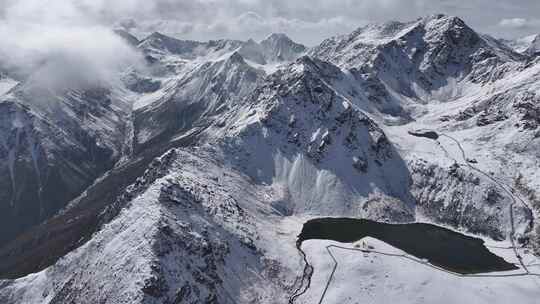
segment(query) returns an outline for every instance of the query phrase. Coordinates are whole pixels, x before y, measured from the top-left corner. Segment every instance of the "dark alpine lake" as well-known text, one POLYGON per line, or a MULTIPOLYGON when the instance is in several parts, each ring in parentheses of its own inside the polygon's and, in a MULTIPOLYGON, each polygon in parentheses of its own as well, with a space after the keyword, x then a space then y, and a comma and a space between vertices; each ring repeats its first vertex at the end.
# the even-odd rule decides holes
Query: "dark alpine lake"
POLYGON ((364 219, 340 218, 318 218, 307 221, 304 225, 298 240, 299 244, 306 240, 317 239, 332 240, 344 243, 352 243, 369 236, 375 238, 402 250, 409 254, 421 259, 426 259, 432 264, 450 271, 463 274, 473 274, 500 271, 505 271, 517 269, 515 265, 492 253, 485 247, 482 239, 468 236, 436 225, 421 223, 399 224, 387 224, 364 219))

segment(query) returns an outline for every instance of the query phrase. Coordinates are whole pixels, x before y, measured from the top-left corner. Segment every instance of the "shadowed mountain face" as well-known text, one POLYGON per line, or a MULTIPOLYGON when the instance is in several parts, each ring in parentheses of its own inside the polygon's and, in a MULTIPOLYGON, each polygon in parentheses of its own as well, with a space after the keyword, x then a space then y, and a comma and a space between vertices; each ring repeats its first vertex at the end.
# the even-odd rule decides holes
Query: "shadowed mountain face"
POLYGON ((169 83, 164 94, 156 94, 156 99, 146 107, 142 107, 134 111, 134 149, 141 152, 150 145, 170 140, 196 130, 202 130, 219 120, 221 115, 237 104, 255 88, 257 84, 264 76, 263 72, 247 64, 240 54, 234 51, 231 56, 220 61, 203 64, 169 83))
POLYGON ((112 167, 121 156, 124 137, 127 127, 125 120, 129 110, 129 105, 114 95, 110 90, 100 88, 54 92, 20 84, 0 101, 0 123, 2 127, 0 131, 1 184, 0 197, 0 224, 0 243, 4 244, 28 228, 54 215, 70 201, 81 193, 97 178, 112 167))

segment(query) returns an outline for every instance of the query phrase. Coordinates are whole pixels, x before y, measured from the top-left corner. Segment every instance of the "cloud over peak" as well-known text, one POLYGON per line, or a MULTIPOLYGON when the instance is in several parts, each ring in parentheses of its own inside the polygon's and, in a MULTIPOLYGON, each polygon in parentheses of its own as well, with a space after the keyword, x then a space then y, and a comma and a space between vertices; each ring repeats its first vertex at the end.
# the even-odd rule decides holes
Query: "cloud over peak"
POLYGON ((329 36, 347 33, 367 23, 394 20, 406 21, 437 13, 460 16, 476 30, 508 38, 513 38, 540 32, 540 22, 536 15, 540 8, 540 0, 508 1, 476 0, 379 0, 206 0, 47 0, 0 0, 0 68, 16 69, 19 74, 36 68, 45 69, 58 78, 60 82, 73 79, 71 68, 86 74, 81 81, 88 81, 95 78, 111 77, 118 68, 139 63, 138 55, 123 41, 110 30, 115 26, 121 26, 142 36, 158 31, 183 39, 202 40, 229 38, 246 40, 252 38, 259 40, 274 32, 284 32, 294 40, 307 45, 315 45, 329 36))
POLYGON ((50 1, 24 0, 12 1, 8 0, 3 3, 2 17, 0 21, 0 68, 18 77, 32 77, 32 80, 48 87, 68 87, 114 81, 118 71, 126 66, 139 64, 139 55, 107 26, 99 22, 94 15, 87 11, 83 1, 79 3, 66 0, 61 1, 55 0, 50 1))

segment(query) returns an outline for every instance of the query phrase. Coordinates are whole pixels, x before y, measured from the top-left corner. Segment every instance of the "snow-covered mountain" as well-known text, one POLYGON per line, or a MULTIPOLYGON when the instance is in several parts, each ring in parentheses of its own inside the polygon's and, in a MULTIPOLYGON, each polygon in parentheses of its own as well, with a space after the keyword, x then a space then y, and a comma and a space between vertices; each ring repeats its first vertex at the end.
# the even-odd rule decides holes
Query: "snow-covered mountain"
POLYGON ((299 55, 304 53, 307 49, 306 47, 291 40, 289 37, 282 33, 274 33, 269 36, 265 39, 260 42, 260 46, 262 47, 266 57, 267 61, 272 62, 291 61, 299 57, 299 55))
POLYGON ((517 52, 529 55, 536 56, 540 51, 540 35, 532 35, 520 38, 513 40, 508 40, 502 39, 501 41, 509 46, 517 52))
POLYGON ((540 35, 536 35, 533 40, 532 40, 530 45, 525 51, 528 55, 535 56, 536 56, 540 55, 540 35))
POLYGON ((526 58, 516 53, 494 39, 478 34, 458 18, 441 15, 434 15, 411 22, 392 22, 368 25, 359 29, 348 35, 331 38, 324 41, 318 46, 309 51, 310 55, 335 64, 346 69, 354 68, 363 73, 375 74, 385 86, 399 94, 412 98, 418 98, 426 102, 434 97, 429 93, 448 87, 449 82, 460 82, 465 80, 478 83, 489 81, 501 73, 497 70, 502 64, 522 61, 526 58))
POLYGON ((289 62, 297 58, 306 51, 306 47, 300 44, 294 42, 284 34, 272 34, 265 39, 259 42, 249 39, 248 41, 230 40, 221 40, 204 42, 181 40, 174 38, 156 32, 141 41, 138 47, 146 53, 161 56, 165 54, 173 55, 186 60, 193 60, 198 59, 198 61, 213 60, 218 60, 223 56, 235 51, 242 55, 245 59, 264 66, 270 63, 278 63, 289 62))
POLYGON ((2 230, 0 240, 4 242, 12 239, 20 232, 54 215, 70 200, 76 197, 97 178, 113 167, 124 153, 124 135, 129 127, 126 123, 130 110, 130 105, 121 89, 105 87, 56 91, 40 86, 29 79, 24 82, 16 85, 2 96, 1 127, 0 132, 2 161, 0 166, 2 187, 0 191, 2 214, 2 230))
POLYGON ((14 240, 0 246, 0 298, 4 303, 313 303, 324 299, 326 303, 354 302, 369 298, 375 302, 431 303, 444 290, 460 288, 461 293, 445 292, 444 304, 468 300, 480 303, 507 303, 509 298, 521 303, 534 303, 538 298, 538 254, 540 246, 537 217, 540 210, 538 163, 540 147, 540 60, 527 52, 519 53, 495 39, 477 33, 457 17, 435 15, 412 21, 367 25, 348 35, 330 38, 310 50, 281 34, 273 34, 261 42, 228 40, 202 42, 181 40, 155 32, 141 41, 124 31, 116 32, 146 58, 146 69, 127 68, 120 77, 124 83, 83 90, 73 89, 54 91, 33 88, 31 80, 0 76, 0 114, 3 166, 1 202, 6 202, 5 229, 16 229, 4 238, 14 240), (469 278, 456 277, 411 256, 404 258, 400 249, 370 238, 363 241, 364 252, 345 251, 338 256, 325 246, 344 244, 315 240, 300 244, 295 240, 307 219, 330 216, 372 219, 389 223, 430 222, 485 239, 493 252, 519 267, 516 271, 469 278))

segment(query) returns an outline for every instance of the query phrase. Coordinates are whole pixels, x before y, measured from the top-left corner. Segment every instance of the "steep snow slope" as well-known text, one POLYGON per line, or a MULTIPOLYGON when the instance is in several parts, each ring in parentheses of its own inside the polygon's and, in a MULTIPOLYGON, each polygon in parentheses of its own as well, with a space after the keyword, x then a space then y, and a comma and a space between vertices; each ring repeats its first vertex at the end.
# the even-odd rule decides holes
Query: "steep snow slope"
POLYGON ((129 111, 129 103, 125 100, 122 92, 113 88, 99 88, 80 90, 55 91, 37 85, 29 80, 10 90, 8 94, 1 97, 0 106, 0 125, 0 156, 2 160, 0 166, 0 174, 1 228, 0 241, 4 242, 15 237, 17 233, 53 215, 69 201, 81 192, 100 175, 113 166, 123 152, 123 135, 126 128, 125 120, 129 111))
POLYGON ((183 132, 193 131, 204 127, 215 120, 218 116, 253 90, 258 82, 264 75, 263 71, 258 70, 247 64, 239 53, 235 52, 221 60, 208 62, 195 67, 190 71, 176 79, 169 80, 162 89, 144 98, 144 103, 137 102, 134 114, 135 140, 136 149, 142 149, 146 145, 156 141, 169 140, 176 136, 181 136, 183 132))
POLYGON ((326 63, 303 56, 293 64, 271 75, 239 106, 232 111, 222 128, 218 123, 210 132, 228 147, 225 162, 242 167, 256 182, 268 184, 279 183, 290 193, 290 205, 282 207, 290 213, 328 214, 335 215, 368 215, 400 221, 412 218, 412 201, 407 189, 410 179, 405 165, 382 130, 367 116, 335 91, 323 78, 332 68, 326 63), (390 199, 392 204, 385 204, 390 199))
POLYGON ((513 40, 503 39, 499 40, 503 43, 507 45, 514 50, 519 53, 523 53, 530 47, 531 43, 535 40, 536 36, 537 35, 530 35, 525 37, 524 37, 513 40))
POLYGON ((361 71, 374 74, 390 89, 403 96, 425 102, 430 100, 434 91, 446 89, 450 95, 456 95, 451 90, 453 83, 465 80, 477 83, 482 83, 491 80, 501 64, 522 61, 526 57, 514 52, 504 45, 489 37, 477 34, 459 18, 441 15, 435 15, 407 23, 391 22, 380 25, 375 24, 360 28, 349 35, 336 37, 323 41, 322 44, 310 50, 309 54, 348 69, 355 68, 361 71))
POLYGON ((287 36, 281 33, 274 33, 269 36, 265 39, 260 42, 261 47, 262 47, 267 61, 274 62, 293 61, 306 51, 308 49, 306 47, 293 41, 287 36))
POLYGON ((7 93, 18 84, 18 82, 6 76, 0 75, 0 96, 5 94, 7 93))
MULTIPOLYGON (((249 54, 245 50, 246 42, 226 40, 203 43, 179 40, 156 33, 141 42, 127 32, 117 31, 128 43, 146 53, 149 66, 147 70, 127 70, 123 76, 124 85, 106 83, 90 88, 49 88, 45 84, 35 82, 33 74, 18 82, 3 74, 0 79, 0 92, 2 96, 2 143, 0 154, 3 160, 0 170, 2 174, 0 195, 3 213, 1 242, 7 241, 31 226, 49 218, 120 160, 127 161, 133 151, 141 152, 146 146, 161 143, 204 126, 227 107, 227 103, 232 103, 251 92, 259 79, 264 75, 264 71, 249 64, 239 53, 249 54), (137 110, 156 101, 153 106, 132 113, 133 101, 137 110), (177 122, 177 114, 186 118, 177 122)), ((267 47, 265 51, 285 52, 287 44, 278 43, 267 47)), ((272 58, 277 63, 285 63, 284 59, 272 58)), ((266 56, 259 44, 259 48, 260 56, 266 56)))
MULTIPOLYGON (((104 301, 115 303, 180 303, 198 301, 232 303, 258 301, 268 303, 284 303, 286 295, 282 281, 273 276, 287 276, 269 256, 263 259, 261 254, 271 248, 259 248, 260 244, 268 244, 277 237, 262 227, 270 227, 277 222, 276 215, 269 204, 272 199, 280 199, 271 187, 253 185, 246 177, 203 156, 198 158, 191 153, 172 150, 157 161, 167 166, 156 166, 145 174, 138 183, 128 188, 125 195, 132 195, 133 199, 121 214, 84 246, 69 254, 53 267, 39 273, 11 283, 4 283, 0 297, 3 303, 99 303, 104 301), (153 181, 145 178, 156 174, 164 176, 153 181), (150 172, 154 170, 165 172, 150 172)), ((207 155, 202 151, 193 151, 200 155, 207 155)), ((293 281, 289 275, 289 285, 293 281)))
POLYGON ((540 35, 536 34, 537 35, 532 35, 524 37, 514 40, 506 40, 502 39, 501 42, 506 44, 517 52, 530 56, 537 56, 540 52, 540 35))
POLYGON ((258 43, 251 39, 247 41, 231 40, 215 40, 204 42, 182 40, 167 36, 156 32, 141 41, 138 47, 143 50, 147 54, 155 59, 163 58, 168 55, 173 55, 185 60, 191 61, 196 60, 200 61, 215 60, 220 58, 225 55, 236 51, 246 59, 255 63, 262 65, 273 63, 280 63, 293 61, 306 51, 306 47, 300 44, 293 42, 290 38, 283 34, 273 34, 258 43))
POLYGON ((529 47, 525 50, 526 54, 533 56, 536 56, 540 54, 540 35, 536 35, 532 41, 531 42, 529 47))
POLYGON ((212 56, 217 57, 225 53, 233 51, 241 46, 242 42, 234 40, 220 40, 204 42, 185 40, 181 40, 156 32, 142 40, 138 47, 147 53, 153 55, 159 55, 163 56, 168 54, 172 55, 176 55, 183 59, 189 60, 193 60, 200 57, 212 56))
POLYGON ((284 35, 273 34, 259 44, 252 40, 244 41, 225 40, 205 42, 183 41, 155 33, 142 41, 138 47, 144 52, 159 59, 154 65, 157 70, 165 69, 166 73, 157 79, 162 83, 159 88, 146 94, 135 103, 134 121, 135 131, 135 146, 141 150, 145 145, 180 137, 185 133, 193 132, 198 129, 203 129, 214 121, 222 113, 253 91, 269 70, 274 70, 277 65, 284 64, 297 58, 306 48, 297 44, 284 35))

